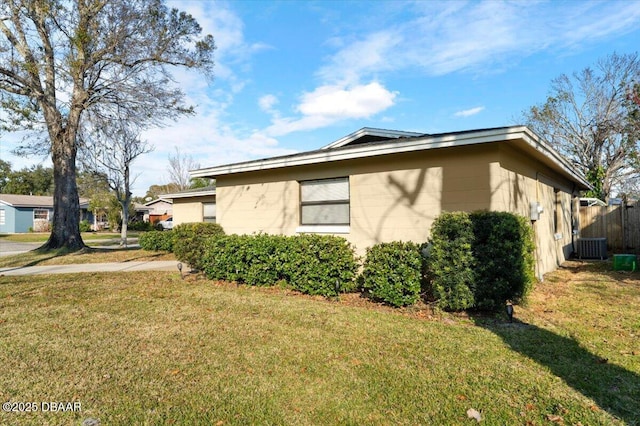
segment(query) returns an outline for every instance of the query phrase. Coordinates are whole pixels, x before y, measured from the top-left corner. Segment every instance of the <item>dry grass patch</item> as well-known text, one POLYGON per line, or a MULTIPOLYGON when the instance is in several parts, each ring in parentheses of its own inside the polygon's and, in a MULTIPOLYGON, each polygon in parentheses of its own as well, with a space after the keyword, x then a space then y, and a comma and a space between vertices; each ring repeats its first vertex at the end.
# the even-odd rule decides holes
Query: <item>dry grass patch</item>
POLYGON ((626 402, 640 399, 640 356, 634 355, 637 329, 626 328, 640 321, 638 276, 624 276, 623 282, 604 272, 563 271, 538 287, 528 308, 516 307, 518 323, 508 324, 502 319, 438 313, 419 309, 391 310, 351 295, 333 301, 300 295, 281 288, 262 289, 214 282, 192 276, 182 281, 178 274, 165 272, 0 277, 0 398, 4 401, 81 401, 81 413, 0 413, 0 424, 78 424, 87 417, 99 418, 104 425, 157 424, 467 424, 470 407, 481 412, 484 424, 638 424, 638 407, 626 402), (598 320, 589 322, 599 294, 604 292, 608 302, 627 303, 626 319, 620 321, 618 308, 598 310, 598 320), (610 286, 616 297, 598 286, 610 286), (585 375, 590 387, 577 379, 585 375), (564 272, 574 280, 565 282, 564 272), (609 346, 597 346, 607 339, 609 346))

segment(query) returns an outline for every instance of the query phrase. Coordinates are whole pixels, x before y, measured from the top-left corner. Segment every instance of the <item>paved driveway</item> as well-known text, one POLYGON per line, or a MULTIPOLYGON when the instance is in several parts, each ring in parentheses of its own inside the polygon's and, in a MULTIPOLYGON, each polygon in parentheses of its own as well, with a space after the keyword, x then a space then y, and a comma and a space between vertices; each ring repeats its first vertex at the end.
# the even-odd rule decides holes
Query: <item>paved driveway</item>
POLYGON ((17 254, 29 251, 37 248, 43 245, 43 242, 32 243, 18 242, 5 241, 4 239, 0 239, 0 256, 3 256, 17 254))

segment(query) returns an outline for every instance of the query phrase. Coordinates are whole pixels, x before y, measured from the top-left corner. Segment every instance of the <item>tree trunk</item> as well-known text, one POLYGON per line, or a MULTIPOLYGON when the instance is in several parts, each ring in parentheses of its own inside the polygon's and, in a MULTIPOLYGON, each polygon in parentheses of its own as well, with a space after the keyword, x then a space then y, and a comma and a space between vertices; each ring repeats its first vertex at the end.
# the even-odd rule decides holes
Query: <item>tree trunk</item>
POLYGON ((121 237, 120 246, 127 247, 127 235, 128 227, 129 213, 128 209, 129 205, 129 200, 121 201, 122 211, 122 218, 121 237))
POLYGON ((51 250, 64 248, 70 251, 76 251, 86 247, 81 237, 79 224, 80 220, 80 213, 79 198, 76 179, 76 153, 75 140, 69 142, 64 138, 71 137, 71 133, 61 133, 52 142, 52 157, 54 173, 54 195, 53 203, 54 207, 52 231, 48 241, 40 248, 44 250, 51 250))

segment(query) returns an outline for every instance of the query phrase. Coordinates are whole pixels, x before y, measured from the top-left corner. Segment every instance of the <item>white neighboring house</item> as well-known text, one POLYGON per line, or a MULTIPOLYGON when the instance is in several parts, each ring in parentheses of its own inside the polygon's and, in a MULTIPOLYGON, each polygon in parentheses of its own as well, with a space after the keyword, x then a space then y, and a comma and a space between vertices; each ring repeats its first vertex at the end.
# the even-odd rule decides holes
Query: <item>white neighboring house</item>
POLYGON ((166 220, 173 217, 173 203, 171 199, 165 197, 167 196, 163 196, 155 200, 150 201, 144 204, 145 208, 147 209, 144 213, 144 222, 150 222, 154 224, 158 222, 166 220))

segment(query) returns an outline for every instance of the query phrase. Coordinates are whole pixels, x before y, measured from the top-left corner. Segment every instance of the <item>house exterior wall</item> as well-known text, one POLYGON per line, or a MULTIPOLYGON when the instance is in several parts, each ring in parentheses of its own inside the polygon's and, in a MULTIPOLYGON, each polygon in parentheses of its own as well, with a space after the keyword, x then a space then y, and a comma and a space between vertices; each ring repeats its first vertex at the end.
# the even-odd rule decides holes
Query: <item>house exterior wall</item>
POLYGON ((492 186, 494 190, 491 210, 502 211, 510 211, 528 217, 530 216, 530 202, 539 202, 543 209, 538 221, 531 221, 536 241, 537 275, 541 278, 542 274, 553 270, 568 258, 574 250, 574 239, 573 230, 578 228, 572 219, 578 212, 576 205, 578 199, 573 194, 573 184, 541 163, 533 161, 524 154, 506 145, 500 147, 500 157, 499 170, 493 174, 492 186))
MULTIPOLYGON (((572 187, 570 182, 556 174, 542 163, 505 144, 493 143, 366 158, 266 171, 249 172, 235 175, 219 176, 217 180, 217 220, 228 234, 250 234, 259 232, 288 235, 310 231, 309 227, 300 227, 300 181, 314 179, 349 177, 350 197, 350 225, 346 232, 337 234, 343 236, 355 246, 358 253, 362 256, 368 246, 381 242, 398 240, 420 242, 427 242, 432 221, 444 211, 468 211, 483 210, 508 211, 529 217, 531 201, 538 201, 545 210, 538 221, 532 222, 536 237, 537 276, 554 269, 573 252, 571 226, 572 187)), ((201 214, 202 209, 180 203, 181 207, 201 214)), ((200 219, 194 212, 188 221, 200 219)))
POLYGON ((262 172, 255 172, 238 175, 221 176, 217 179, 218 221, 228 233, 249 234, 257 232, 292 235, 298 231, 300 225, 299 212, 300 208, 299 181, 349 176, 351 221, 348 233, 343 234, 362 255, 367 247, 379 242, 397 240, 408 240, 423 242, 428 239, 431 223, 443 211, 490 209, 491 203, 491 163, 498 160, 498 148, 491 145, 451 148, 406 154, 398 154, 262 172))
POLYGON ((14 207, 5 205, 0 205, 0 209, 2 209, 6 212, 4 213, 5 217, 4 224, 0 224, 0 233, 14 233, 18 232, 15 227, 15 219, 16 215, 14 207))
POLYGON ((216 197, 212 195, 213 196, 207 196, 183 198, 177 198, 173 199, 173 218, 174 226, 182 223, 201 222, 204 220, 203 215, 203 203, 216 203, 216 197))

